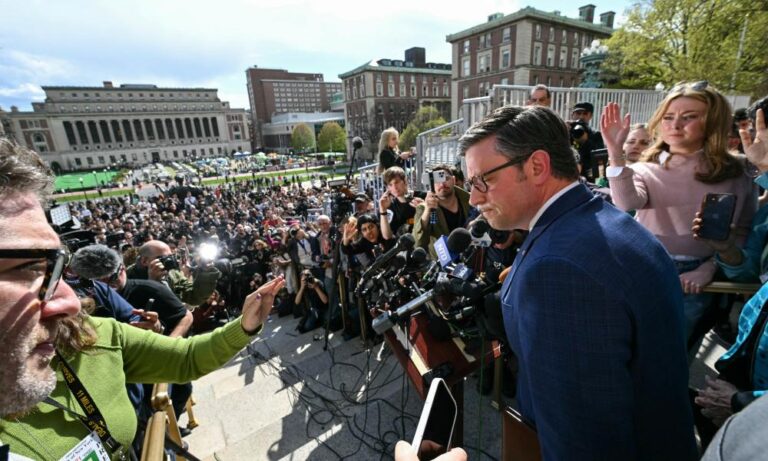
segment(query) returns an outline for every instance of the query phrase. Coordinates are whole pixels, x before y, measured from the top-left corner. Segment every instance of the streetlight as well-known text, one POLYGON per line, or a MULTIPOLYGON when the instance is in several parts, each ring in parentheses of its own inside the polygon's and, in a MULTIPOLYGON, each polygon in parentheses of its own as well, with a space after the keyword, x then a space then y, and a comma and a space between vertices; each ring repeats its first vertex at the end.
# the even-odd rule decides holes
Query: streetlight
POLYGON ((79 177, 79 180, 81 187, 82 192, 83 190, 84 200, 87 200, 87 194, 84 187, 84 181, 83 177, 79 177))

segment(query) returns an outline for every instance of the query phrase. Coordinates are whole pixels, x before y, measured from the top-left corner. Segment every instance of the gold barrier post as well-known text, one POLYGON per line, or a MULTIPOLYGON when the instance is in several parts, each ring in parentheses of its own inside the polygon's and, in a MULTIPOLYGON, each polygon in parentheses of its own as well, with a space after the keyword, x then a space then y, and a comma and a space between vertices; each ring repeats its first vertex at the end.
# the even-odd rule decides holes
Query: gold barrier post
POLYGON ((164 459, 164 448, 166 424, 166 416, 164 411, 156 411, 149 419, 143 442, 141 461, 155 461, 164 459))

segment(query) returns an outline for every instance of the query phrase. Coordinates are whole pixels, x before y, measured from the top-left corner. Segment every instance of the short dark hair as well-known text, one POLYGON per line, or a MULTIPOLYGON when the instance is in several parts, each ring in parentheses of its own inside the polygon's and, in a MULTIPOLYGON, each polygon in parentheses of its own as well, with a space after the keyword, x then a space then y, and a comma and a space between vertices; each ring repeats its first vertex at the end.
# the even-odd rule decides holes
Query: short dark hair
POLYGON ((404 181, 406 180, 406 176, 404 171, 401 167, 393 166, 384 171, 383 176, 382 174, 384 184, 385 186, 389 184, 392 180, 398 178, 404 181))
POLYGON ((540 90, 542 90, 546 92, 546 96, 547 98, 551 98, 551 92, 549 88, 545 85, 543 84, 539 84, 533 87, 532 87, 528 95, 532 97, 534 92, 540 90))
POLYGON ((491 136, 496 136, 495 148, 498 152, 511 160, 526 157, 536 150, 546 151, 550 158, 553 176, 562 179, 576 180, 579 176, 577 164, 570 142, 569 130, 563 120, 549 108, 538 106, 523 107, 510 105, 499 108, 469 128, 459 141, 459 153, 463 156, 470 147, 491 136))
POLYGON ((451 165, 445 163, 441 163, 436 165, 432 167, 431 171, 437 171, 441 170, 446 172, 453 176, 457 176, 457 171, 455 167, 451 165))
POLYGON ((4 198, 9 195, 16 193, 25 193, 30 192, 36 194, 42 204, 46 201, 53 187, 53 175, 51 169, 45 164, 37 153, 8 139, 0 138, 0 197, 4 198))

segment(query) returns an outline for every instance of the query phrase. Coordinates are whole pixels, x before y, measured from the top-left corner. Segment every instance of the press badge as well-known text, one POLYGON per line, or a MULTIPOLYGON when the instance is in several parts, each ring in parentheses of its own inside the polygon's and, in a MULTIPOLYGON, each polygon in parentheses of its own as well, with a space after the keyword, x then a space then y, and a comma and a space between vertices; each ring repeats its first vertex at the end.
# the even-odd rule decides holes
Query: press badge
POLYGON ((64 456, 62 457, 60 461, 110 461, 110 457, 107 452, 96 433, 92 432, 64 456))

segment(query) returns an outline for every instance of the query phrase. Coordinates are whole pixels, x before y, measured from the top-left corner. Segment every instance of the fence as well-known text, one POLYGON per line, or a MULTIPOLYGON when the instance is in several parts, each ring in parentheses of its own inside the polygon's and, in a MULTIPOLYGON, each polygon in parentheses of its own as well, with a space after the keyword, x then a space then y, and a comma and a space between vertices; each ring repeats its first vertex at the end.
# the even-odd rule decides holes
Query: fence
MULTIPOLYGON (((457 120, 419 134, 417 138, 417 155, 414 167, 408 171, 410 184, 413 189, 425 190, 421 179, 424 171, 439 163, 455 164, 458 160, 458 139, 471 125, 480 120, 493 110, 506 105, 527 105, 531 86, 507 85, 494 85, 488 96, 466 99, 462 103, 457 120)), ((570 119, 573 106, 580 102, 589 102, 595 107, 590 126, 599 131, 599 120, 604 106, 610 102, 617 102, 625 113, 630 113, 633 123, 643 123, 648 121, 665 95, 664 91, 641 90, 578 88, 550 88, 551 96, 551 108, 565 120, 570 119)), ((359 169, 361 190, 366 190, 373 195, 374 200, 378 200, 383 190, 380 175, 376 174, 377 163, 359 169)), ((749 96, 737 95, 726 95, 733 108, 747 107, 750 102, 749 96)))

